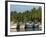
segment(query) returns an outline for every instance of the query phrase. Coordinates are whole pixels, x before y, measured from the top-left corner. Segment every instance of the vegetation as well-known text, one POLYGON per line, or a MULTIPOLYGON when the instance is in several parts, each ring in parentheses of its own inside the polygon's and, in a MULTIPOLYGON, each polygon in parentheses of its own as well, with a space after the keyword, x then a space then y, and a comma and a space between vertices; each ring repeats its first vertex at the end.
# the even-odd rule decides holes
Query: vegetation
POLYGON ((33 21, 37 20, 35 21, 41 22, 42 15, 42 11, 40 10, 42 10, 40 6, 38 9, 34 8, 33 9, 29 11, 29 10, 23 12, 11 11, 10 17, 10 21, 19 22, 24 22, 33 21))

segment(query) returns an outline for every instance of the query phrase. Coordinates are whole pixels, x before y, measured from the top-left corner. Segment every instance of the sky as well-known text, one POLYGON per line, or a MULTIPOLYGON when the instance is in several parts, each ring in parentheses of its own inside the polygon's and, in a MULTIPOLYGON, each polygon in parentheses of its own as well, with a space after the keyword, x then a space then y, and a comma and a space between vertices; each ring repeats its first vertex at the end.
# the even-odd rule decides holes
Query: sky
POLYGON ((27 10, 29 10, 29 11, 33 9, 34 7, 38 8, 38 6, 36 7, 37 6, 27 5, 15 5, 11 4, 10 7, 11 12, 12 11, 23 12, 27 10))

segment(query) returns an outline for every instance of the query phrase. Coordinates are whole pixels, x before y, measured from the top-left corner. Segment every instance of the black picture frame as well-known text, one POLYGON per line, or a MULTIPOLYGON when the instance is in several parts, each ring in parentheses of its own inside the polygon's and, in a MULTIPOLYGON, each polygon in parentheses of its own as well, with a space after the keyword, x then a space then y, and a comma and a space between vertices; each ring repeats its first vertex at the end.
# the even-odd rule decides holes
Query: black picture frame
POLYGON ((45 3, 39 2, 31 2, 19 1, 5 1, 5 36, 20 36, 31 35, 38 35, 45 34, 45 3), (34 34, 25 34, 13 35, 8 35, 8 2, 16 2, 27 3, 31 3, 40 4, 44 4, 44 33, 40 33, 34 34))

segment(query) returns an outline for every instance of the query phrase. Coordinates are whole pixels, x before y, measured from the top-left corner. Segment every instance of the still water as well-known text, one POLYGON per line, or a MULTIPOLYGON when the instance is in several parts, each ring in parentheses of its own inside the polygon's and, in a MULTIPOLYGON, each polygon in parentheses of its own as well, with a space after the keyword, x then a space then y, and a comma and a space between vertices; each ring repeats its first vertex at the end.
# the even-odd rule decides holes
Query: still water
POLYGON ((35 28, 29 27, 25 28, 27 29, 23 28, 18 29, 14 28, 12 29, 11 27, 10 31, 13 32, 20 32, 31 31, 40 31, 42 29, 37 27, 35 28))

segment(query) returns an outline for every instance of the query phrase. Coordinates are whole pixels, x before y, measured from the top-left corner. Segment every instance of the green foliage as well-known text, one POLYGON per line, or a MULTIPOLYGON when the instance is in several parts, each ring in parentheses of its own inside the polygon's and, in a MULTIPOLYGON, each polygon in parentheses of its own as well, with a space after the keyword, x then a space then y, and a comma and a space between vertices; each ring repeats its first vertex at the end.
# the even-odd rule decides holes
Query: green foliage
POLYGON ((28 11, 23 12, 19 12, 19 13, 15 11, 11 11, 10 18, 11 21, 18 22, 24 22, 31 21, 35 21, 35 20, 39 22, 41 22, 42 16, 42 10, 40 6, 38 9, 34 8, 30 11, 26 10, 28 11))

